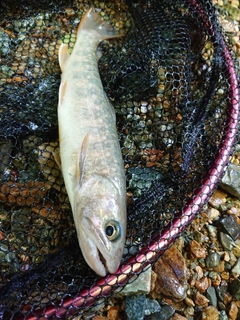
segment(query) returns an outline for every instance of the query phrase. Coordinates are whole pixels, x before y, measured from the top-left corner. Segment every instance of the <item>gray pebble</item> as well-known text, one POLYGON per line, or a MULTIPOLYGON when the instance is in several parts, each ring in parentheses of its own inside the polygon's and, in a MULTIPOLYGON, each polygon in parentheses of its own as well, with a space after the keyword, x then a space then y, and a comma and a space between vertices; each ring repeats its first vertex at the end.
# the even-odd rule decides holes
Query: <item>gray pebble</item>
POLYGON ((125 308, 128 320, 144 320, 144 315, 146 299, 145 295, 141 295, 137 296, 127 296, 125 302, 126 308, 125 308))
POLYGON ((162 311, 161 310, 161 308, 158 302, 158 301, 150 299, 146 299, 145 305, 145 309, 144 314, 146 316, 148 316, 154 313, 162 311))
POLYGON ((211 287, 208 287, 206 296, 212 306, 217 307, 217 299, 216 292, 214 287, 210 286, 211 287))
POLYGON ((207 267, 209 268, 213 268, 218 266, 220 261, 220 257, 218 253, 216 252, 211 252, 206 258, 205 260, 206 264, 207 267))
POLYGON ((144 320, 170 320, 172 316, 173 316, 175 312, 174 308, 167 304, 165 304, 161 306, 161 312, 157 312, 152 314, 151 315, 146 317, 144 320))
POLYGON ((239 258, 237 262, 232 269, 232 273, 235 273, 239 275, 240 273, 240 260, 239 258))
POLYGON ((227 317, 226 311, 223 310, 219 312, 219 320, 228 320, 228 315, 227 317))
POLYGON ((240 235, 240 226, 239 226, 237 221, 235 217, 236 216, 230 215, 228 216, 226 216, 220 221, 227 234, 235 240, 237 240, 240 235))
POLYGON ((225 286, 219 286, 215 288, 217 296, 221 302, 222 301, 224 300, 224 297, 227 291, 227 287, 225 286))
POLYGON ((240 300, 240 279, 237 278, 235 279, 230 283, 229 287, 229 291, 233 296, 236 300, 240 300))
POLYGON ((224 249, 230 251, 234 248, 235 244, 232 238, 228 235, 226 233, 220 232, 220 240, 222 245, 224 249))

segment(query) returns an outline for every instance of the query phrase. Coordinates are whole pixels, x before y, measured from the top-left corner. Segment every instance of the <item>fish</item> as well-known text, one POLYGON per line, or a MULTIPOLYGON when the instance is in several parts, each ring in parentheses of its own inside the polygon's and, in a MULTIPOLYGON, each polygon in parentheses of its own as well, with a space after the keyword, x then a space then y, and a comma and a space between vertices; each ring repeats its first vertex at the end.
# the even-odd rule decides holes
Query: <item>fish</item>
POLYGON ((106 22, 91 8, 81 19, 77 32, 77 38, 72 53, 69 53, 67 44, 62 43, 59 49, 59 62, 62 73, 59 91, 58 116, 60 155, 61 168, 73 215, 79 244, 84 258, 91 269, 101 276, 116 272, 120 264, 126 239, 126 181, 123 160, 117 132, 115 111, 104 91, 98 69, 98 47, 101 40, 122 36, 111 25, 106 22))

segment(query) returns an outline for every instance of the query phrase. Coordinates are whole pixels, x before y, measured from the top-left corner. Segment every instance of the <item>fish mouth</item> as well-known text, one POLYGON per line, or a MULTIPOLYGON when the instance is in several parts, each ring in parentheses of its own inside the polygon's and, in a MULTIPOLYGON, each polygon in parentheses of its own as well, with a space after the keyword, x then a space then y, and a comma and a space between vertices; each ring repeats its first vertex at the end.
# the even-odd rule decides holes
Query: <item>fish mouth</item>
POLYGON ((80 235, 79 240, 80 245, 84 258, 88 264, 95 272, 101 276, 106 276, 107 272, 111 273, 115 273, 120 264, 120 262, 118 258, 118 254, 119 250, 117 252, 111 253, 110 250, 111 250, 109 242, 104 234, 101 233, 99 229, 97 229, 89 218, 86 219, 84 224, 86 228, 80 235), (88 230, 89 234, 85 231, 88 230))

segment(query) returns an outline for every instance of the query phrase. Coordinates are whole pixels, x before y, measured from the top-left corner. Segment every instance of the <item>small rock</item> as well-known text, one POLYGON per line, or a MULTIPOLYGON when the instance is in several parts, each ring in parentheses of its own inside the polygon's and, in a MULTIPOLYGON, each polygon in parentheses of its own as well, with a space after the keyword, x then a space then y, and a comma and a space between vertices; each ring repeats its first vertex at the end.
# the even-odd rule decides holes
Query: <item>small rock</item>
POLYGON ((230 163, 224 175, 220 184, 221 188, 228 193, 229 193, 239 199, 240 199, 240 168, 238 165, 231 163, 230 163))
POLYGON ((186 299, 184 300, 188 307, 194 307, 195 305, 195 304, 192 299, 191 299, 187 297, 188 298, 184 298, 186 299))
MULTIPOLYGON (((172 317, 175 311, 172 307, 167 304, 163 304, 161 307, 161 312, 157 312, 152 314, 151 315, 146 317, 145 320, 168 320, 172 319, 172 317)), ((130 320, 129 318, 128 320, 130 320)))
POLYGON ((236 300, 240 300, 240 279, 238 278, 234 279, 230 284, 229 287, 229 291, 236 300))
POLYGON ((209 301, 209 302, 212 306, 216 308, 217 306, 217 298, 216 291, 214 287, 210 286, 211 287, 208 287, 206 296, 209 301))
POLYGON ((219 210, 218 210, 214 208, 210 208, 207 213, 208 215, 208 217, 209 221, 213 221, 218 219, 220 215, 220 214, 219 210))
POLYGON ((207 257, 205 261, 206 263, 207 268, 213 268, 219 265, 220 260, 220 256, 219 255, 217 252, 211 252, 207 257))
POLYGON ((202 293, 204 293, 207 289, 209 285, 208 280, 208 278, 206 277, 203 278, 199 280, 195 282, 197 283, 195 285, 198 290, 202 293))
POLYGON ((126 297, 125 306, 125 312, 126 310, 127 318, 130 320, 144 320, 144 314, 146 298, 145 295, 141 295, 137 296, 128 296, 126 297))
POLYGON ((224 297, 227 291, 227 286, 219 286, 215 288, 217 296, 222 302, 224 299, 224 297))
POLYGON ((220 220, 220 222, 228 235, 234 240, 237 240, 240 235, 240 226, 238 224, 236 217, 233 215, 229 215, 220 220))
POLYGON ((159 304, 156 300, 148 299, 147 297, 145 304, 145 308, 144 315, 147 316, 157 312, 160 312, 161 310, 161 308, 159 304))
POLYGON ((236 264, 235 265, 232 269, 232 273, 240 274, 240 259, 238 259, 236 264))
POLYGON ((154 267, 154 271, 157 275, 156 285, 155 289, 157 293, 159 293, 176 301, 182 301, 186 296, 186 290, 185 288, 187 284, 186 274, 186 270, 185 261, 179 250, 173 246, 169 248, 155 264, 154 267))
POLYGON ((232 251, 233 248, 235 244, 232 238, 228 235, 226 233, 220 232, 220 240, 222 245, 225 250, 232 251))
POLYGON ((190 244, 190 253, 193 258, 198 258, 196 259, 205 258, 206 256, 206 250, 203 248, 202 247, 197 241, 193 240, 190 244))
POLYGON ((240 258, 240 239, 239 239, 235 241, 235 245, 236 245, 233 249, 232 251, 234 255, 238 258, 240 258))
POLYGON ((223 310, 219 312, 219 320, 228 320, 228 317, 225 310, 223 310))
POLYGON ((225 203, 226 201, 227 195, 228 194, 224 192, 218 189, 217 189, 210 198, 209 200, 209 204, 210 203, 212 207, 217 208, 221 205, 225 203))
POLYGON ((209 302, 209 300, 203 295, 197 291, 195 294, 194 299, 195 304, 200 307, 207 307, 207 306, 209 302))
POLYGON ((204 309, 202 312, 202 320, 218 320, 219 318, 218 311, 215 307, 211 306, 209 306, 205 308, 204 309))
POLYGON ((229 320, 236 320, 237 318, 238 312, 238 308, 235 301, 233 301, 230 303, 230 307, 228 312, 229 320))
POLYGON ((175 313, 171 319, 172 320, 187 320, 187 318, 175 312, 175 313))
POLYGON ((129 295, 140 294, 147 294, 150 292, 151 284, 151 268, 148 268, 148 269, 140 274, 136 280, 129 284, 125 286, 125 287, 117 296, 129 295))
POLYGON ((118 320, 119 318, 119 306, 112 306, 108 309, 107 314, 107 316, 109 320, 118 320))

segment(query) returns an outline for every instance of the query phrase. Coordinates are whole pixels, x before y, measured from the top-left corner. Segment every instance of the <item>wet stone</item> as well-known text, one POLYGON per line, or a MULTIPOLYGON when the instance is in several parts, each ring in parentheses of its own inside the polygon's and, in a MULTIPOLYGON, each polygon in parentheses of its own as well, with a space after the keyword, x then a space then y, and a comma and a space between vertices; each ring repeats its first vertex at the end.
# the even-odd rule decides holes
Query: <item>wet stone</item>
POLYGON ((219 312, 219 320, 228 320, 228 317, 225 310, 223 310, 219 312))
POLYGON ((144 320, 170 320, 173 315, 175 311, 174 308, 167 304, 165 304, 161 306, 161 312, 157 312, 152 314, 151 315, 144 318, 144 320))
POLYGON ((232 269, 232 273, 235 273, 239 275, 240 273, 240 260, 239 258, 237 262, 232 269))
POLYGON ((140 295, 138 296, 127 296, 125 301, 127 318, 130 320, 144 320, 144 314, 146 299, 145 295, 140 295))
POLYGON ((220 232, 220 240, 222 245, 225 250, 232 251, 232 248, 233 250, 235 244, 232 238, 228 235, 226 233, 220 232))
POLYGON ((219 318, 218 314, 218 310, 214 307, 213 306, 209 306, 205 308, 204 309, 202 312, 202 318, 200 319, 207 320, 218 320, 219 318))
POLYGON ((219 300, 223 301, 224 299, 224 297, 227 291, 227 287, 225 286, 219 286, 215 288, 216 292, 216 293, 219 300))
POLYGON ((231 163, 228 167, 223 177, 220 185, 223 190, 231 194, 237 198, 240 199, 240 168, 238 165, 231 163))
POLYGON ((161 311, 161 307, 158 302, 158 301, 150 299, 147 298, 145 304, 145 308, 144 315, 147 316, 152 315, 150 314, 156 313, 161 311))
POLYGON ((236 300, 240 300, 240 279, 237 278, 235 279, 230 283, 229 287, 229 291, 236 300))
POLYGON ((207 257, 205 261, 206 262, 206 266, 209 268, 213 268, 218 266, 220 261, 220 257, 218 253, 217 252, 213 252, 211 253, 207 256, 207 257))
POLYGON ((210 286, 211 287, 208 287, 207 291, 206 296, 209 301, 209 305, 210 304, 216 308, 217 306, 217 299, 216 292, 214 287, 210 286))
POLYGON ((221 223, 227 234, 233 238, 235 240, 237 240, 240 235, 240 226, 239 226, 237 221, 235 217, 236 216, 231 215, 229 216, 227 216, 220 220, 221 223))

